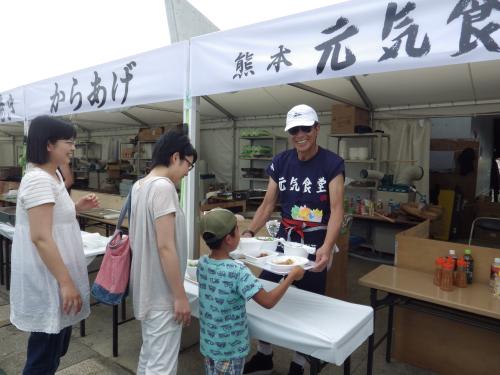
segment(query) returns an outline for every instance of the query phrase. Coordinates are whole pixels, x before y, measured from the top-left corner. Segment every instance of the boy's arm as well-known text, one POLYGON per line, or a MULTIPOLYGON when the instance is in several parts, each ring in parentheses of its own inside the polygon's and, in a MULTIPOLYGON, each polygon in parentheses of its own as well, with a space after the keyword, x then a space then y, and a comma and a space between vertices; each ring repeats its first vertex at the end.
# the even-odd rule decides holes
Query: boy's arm
POLYGON ((269 309, 273 308, 279 301, 283 296, 289 287, 294 281, 299 280, 303 277, 304 271, 301 267, 295 267, 281 283, 275 288, 268 292, 262 287, 253 297, 254 301, 263 307, 269 309))

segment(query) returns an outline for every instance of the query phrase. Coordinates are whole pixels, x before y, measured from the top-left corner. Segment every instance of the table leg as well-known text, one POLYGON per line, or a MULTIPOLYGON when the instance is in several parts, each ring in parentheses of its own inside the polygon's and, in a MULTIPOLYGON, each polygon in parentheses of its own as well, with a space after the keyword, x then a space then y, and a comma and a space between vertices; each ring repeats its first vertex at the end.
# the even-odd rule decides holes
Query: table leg
POLYGON ((112 322, 112 345, 113 357, 117 357, 118 355, 118 307, 117 305, 113 305, 112 310, 113 317, 112 322))
POLYGON ((319 359, 311 357, 310 360, 310 375, 315 375, 319 374, 320 368, 320 363, 319 359))
POLYGON ((124 298, 121 304, 121 310, 122 320, 126 320, 126 298, 124 298))
POLYGON ((393 327, 393 323, 394 307, 391 303, 391 305, 389 305, 388 318, 388 323, 386 349, 386 362, 389 363, 391 362, 391 351, 392 343, 393 327))
POLYGON ((350 364, 351 358, 350 356, 346 358, 343 365, 343 369, 344 375, 350 375, 350 364))
POLYGON ((86 335, 85 328, 86 328, 85 324, 85 320, 81 320, 83 321, 80 321, 80 335, 81 337, 85 337, 86 335))
POLYGON ((0 285, 4 285, 5 284, 4 279, 4 238, 2 237, 0 237, 0 285))
POLYGON ((10 290, 10 286, 11 262, 11 250, 12 242, 8 241, 7 243, 6 250, 6 289, 9 290, 10 290))
POLYGON ((367 370, 367 375, 372 375, 373 367, 374 344, 375 336, 375 320, 377 300, 377 289, 371 288, 370 291, 370 299, 371 305, 373 309, 373 320, 374 330, 373 334, 369 336, 368 345, 368 349, 367 370))

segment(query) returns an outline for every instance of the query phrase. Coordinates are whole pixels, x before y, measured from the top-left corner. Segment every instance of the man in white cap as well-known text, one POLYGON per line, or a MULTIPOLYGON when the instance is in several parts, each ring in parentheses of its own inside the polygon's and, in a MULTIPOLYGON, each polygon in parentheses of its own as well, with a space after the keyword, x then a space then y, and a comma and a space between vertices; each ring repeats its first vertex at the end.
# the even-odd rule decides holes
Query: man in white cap
MULTIPOLYGON (((280 203, 282 220, 277 236, 292 241, 316 246, 317 250, 315 255, 310 256, 310 260, 315 260, 317 265, 311 272, 306 272, 302 280, 294 283, 298 288, 320 294, 325 294, 326 284, 326 268, 330 261, 333 249, 338 237, 343 220, 344 170, 344 161, 337 154, 320 147, 317 143, 320 127, 315 110, 309 106, 303 104, 293 107, 287 114, 285 130, 289 135, 294 148, 276 155, 267 169, 269 180, 266 194, 249 227, 242 235, 247 237, 252 236, 262 228, 269 219, 278 201, 280 203)), ((257 354, 245 365, 244 374, 271 374, 273 369, 272 354, 272 345, 259 341, 257 354)), ((289 375, 301 375, 307 358, 296 352, 289 370, 289 375)), ((263 270, 260 278, 278 282, 282 277, 263 270)))

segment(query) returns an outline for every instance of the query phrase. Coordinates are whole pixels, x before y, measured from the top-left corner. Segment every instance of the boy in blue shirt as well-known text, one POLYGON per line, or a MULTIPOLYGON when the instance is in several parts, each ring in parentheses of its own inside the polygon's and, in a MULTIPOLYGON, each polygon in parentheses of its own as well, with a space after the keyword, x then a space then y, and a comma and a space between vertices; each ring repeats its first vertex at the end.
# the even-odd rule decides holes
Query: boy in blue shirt
POLYGON ((282 297, 288 288, 293 282, 302 278, 304 271, 301 267, 294 268, 282 282, 272 290, 268 292, 264 290, 260 282, 247 267, 235 261, 228 254, 237 248, 240 238, 236 218, 232 212, 224 209, 213 209, 201 217, 201 235, 211 250, 210 256, 202 256, 198 262, 197 277, 199 285, 200 329, 200 350, 205 358, 206 375, 239 375, 243 373, 245 358, 249 351, 249 338, 246 314, 246 301, 252 298, 259 304, 266 308, 272 308, 282 297))

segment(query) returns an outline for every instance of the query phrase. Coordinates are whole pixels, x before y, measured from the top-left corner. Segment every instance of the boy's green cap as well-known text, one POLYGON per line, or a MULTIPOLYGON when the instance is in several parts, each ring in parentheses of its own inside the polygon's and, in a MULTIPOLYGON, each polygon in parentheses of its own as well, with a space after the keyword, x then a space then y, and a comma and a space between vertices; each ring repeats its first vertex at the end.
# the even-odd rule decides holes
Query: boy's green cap
POLYGON ((237 223, 234 213, 226 209, 216 208, 209 211, 202 216, 200 220, 200 230, 203 237, 206 243, 212 243, 217 241, 223 238, 233 230, 237 223), (213 235, 209 239, 205 239, 205 233, 213 235))

